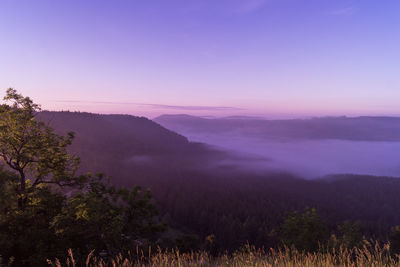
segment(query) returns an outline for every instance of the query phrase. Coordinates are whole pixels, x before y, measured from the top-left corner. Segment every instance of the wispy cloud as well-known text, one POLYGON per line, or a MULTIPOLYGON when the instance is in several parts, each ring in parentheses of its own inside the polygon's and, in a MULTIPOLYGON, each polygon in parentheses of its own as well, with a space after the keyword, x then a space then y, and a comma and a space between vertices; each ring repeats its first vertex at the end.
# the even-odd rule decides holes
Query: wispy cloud
POLYGON ((187 105, 189 106, 173 105, 158 104, 148 103, 125 102, 100 101, 80 101, 70 100, 67 100, 63 101, 56 101, 54 102, 63 103, 71 103, 86 104, 119 105, 129 105, 142 106, 151 108, 164 109, 176 110, 197 111, 225 111, 244 110, 241 108, 226 106, 201 106, 187 105))
POLYGON ((263 7, 268 1, 269 0, 242 0, 235 9, 234 12, 237 13, 250 13, 255 11, 263 7))
POLYGON ((184 14, 201 11, 206 12, 212 11, 233 13, 236 14, 245 14, 254 12, 260 9, 266 5, 270 0, 205 0, 203 1, 183 1, 183 4, 179 8, 180 12, 184 13, 184 14))
POLYGON ((181 110, 206 110, 219 111, 238 110, 242 110, 241 108, 225 106, 182 106, 172 105, 152 104, 140 104, 146 106, 150 106, 154 108, 170 109, 181 110))
POLYGON ((349 6, 347 7, 346 7, 334 10, 332 12, 333 15, 343 15, 348 16, 353 15, 356 11, 356 10, 353 6, 349 6))

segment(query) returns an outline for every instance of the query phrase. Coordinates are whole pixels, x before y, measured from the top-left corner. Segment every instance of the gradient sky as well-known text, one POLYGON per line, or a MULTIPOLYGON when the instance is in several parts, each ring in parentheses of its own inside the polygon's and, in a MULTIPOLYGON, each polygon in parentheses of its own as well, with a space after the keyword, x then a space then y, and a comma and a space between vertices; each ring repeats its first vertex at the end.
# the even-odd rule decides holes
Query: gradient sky
POLYGON ((400 0, 157 0, 84 0, 78 1, 68 0, 0 0, 0 89, 13 87, 42 104, 44 109, 58 110, 62 109, 155 116, 161 113, 185 113, 207 115, 266 115, 270 116, 345 115, 400 115, 400 0))

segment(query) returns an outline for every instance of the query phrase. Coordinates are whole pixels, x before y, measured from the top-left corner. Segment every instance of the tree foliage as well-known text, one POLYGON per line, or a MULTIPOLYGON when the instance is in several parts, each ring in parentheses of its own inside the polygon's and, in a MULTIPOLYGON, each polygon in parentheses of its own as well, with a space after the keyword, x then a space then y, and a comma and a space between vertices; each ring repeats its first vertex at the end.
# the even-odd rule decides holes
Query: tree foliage
POLYGON ((325 243, 329 235, 328 229, 325 224, 320 218, 315 209, 306 208, 306 210, 302 213, 295 212, 288 214, 288 215, 283 224, 280 231, 283 244, 296 247, 296 249, 303 251, 317 251, 319 248, 319 246, 325 243))
POLYGON ((349 221, 345 221, 343 224, 338 226, 338 229, 341 235, 340 235, 339 239, 339 243, 342 247, 351 249, 352 248, 360 246, 362 243, 363 237, 361 231, 361 226, 359 222, 355 222, 353 223, 349 221))
POLYGON ((79 163, 79 158, 71 155, 67 151, 67 146, 71 144, 74 135, 71 131, 67 136, 61 136, 54 133, 53 129, 41 121, 35 119, 36 114, 40 111, 40 106, 36 104, 28 97, 24 97, 14 89, 9 88, 4 99, 8 104, 4 104, 0 106, 0 156, 9 167, 17 172, 19 176, 19 180, 15 185, 15 189, 18 194, 18 198, 20 209, 25 205, 29 194, 33 192, 38 185, 45 184, 55 184, 61 186, 78 184, 79 180, 74 175, 79 163))
POLYGON ((80 248, 85 251, 89 248, 107 252, 109 254, 117 253, 131 249, 138 245, 149 244, 154 241, 160 231, 164 230, 165 226, 154 221, 154 217, 159 214, 152 202, 152 197, 150 191, 142 192, 141 187, 136 187, 131 190, 125 188, 119 189, 108 185, 103 181, 103 177, 100 175, 86 184, 84 190, 77 193, 69 198, 58 215, 54 217, 50 227, 55 230, 56 235, 62 239, 70 243, 71 247, 80 248), (78 242, 83 239, 87 241, 77 247, 78 242))
POLYGON ((67 149, 74 137, 73 132, 63 136, 56 134, 52 128, 35 118, 41 108, 28 97, 24 97, 12 89, 8 89, 4 99, 8 104, 0 105, 0 157, 4 166, 0 170, 0 251, 0 255, 5 259, 15 257, 15 264, 22 266, 43 266, 47 257, 62 257, 68 248, 76 248, 81 255, 87 255, 92 249, 111 255, 132 249, 137 245, 147 245, 155 241, 158 233, 166 227, 158 221, 156 209, 149 191, 142 191, 140 187, 118 189, 110 185, 102 175, 75 175, 79 165, 79 158, 69 154, 67 149))

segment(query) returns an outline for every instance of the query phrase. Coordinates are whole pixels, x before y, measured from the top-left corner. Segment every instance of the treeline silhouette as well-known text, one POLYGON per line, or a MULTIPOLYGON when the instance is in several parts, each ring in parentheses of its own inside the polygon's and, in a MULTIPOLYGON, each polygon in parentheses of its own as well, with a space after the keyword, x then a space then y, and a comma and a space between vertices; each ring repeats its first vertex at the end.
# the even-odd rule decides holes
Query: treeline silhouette
POLYGON ((153 187, 153 191, 163 212, 170 215, 173 222, 179 223, 176 227, 191 230, 202 238, 211 234, 215 235, 215 246, 220 250, 233 250, 248 242, 257 246, 276 246, 280 241, 278 234, 281 225, 288 212, 295 211, 302 211, 307 207, 315 207, 331 233, 335 233, 339 230, 338 226, 347 221, 360 223, 362 234, 367 238, 386 240, 392 227, 400 223, 400 216, 397 211, 400 207, 400 181, 395 178, 347 175, 332 177, 327 180, 308 181, 299 179, 283 174, 271 174, 267 176, 259 177, 239 176, 227 178, 203 174, 187 173, 188 179, 171 179, 173 186, 153 187))

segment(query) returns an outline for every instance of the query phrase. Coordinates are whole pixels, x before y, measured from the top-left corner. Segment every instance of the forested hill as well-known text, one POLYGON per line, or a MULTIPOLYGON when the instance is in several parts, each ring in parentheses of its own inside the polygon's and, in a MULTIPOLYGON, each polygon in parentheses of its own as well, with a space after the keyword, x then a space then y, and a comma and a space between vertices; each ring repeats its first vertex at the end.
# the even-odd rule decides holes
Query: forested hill
POLYGON ((400 141, 400 117, 373 117, 369 116, 359 117, 325 117, 305 119, 271 120, 253 117, 232 117, 212 119, 198 117, 186 115, 162 115, 153 120, 157 122, 169 129, 185 135, 190 135, 198 133, 206 133, 213 134, 228 133, 242 135, 264 139, 312 139, 316 140, 329 139, 360 141, 400 141))
POLYGON ((171 131, 144 117, 139 117, 128 115, 103 115, 90 113, 72 112, 41 112, 38 117, 48 123, 58 131, 63 132, 73 131, 77 133, 75 142, 80 143, 79 145, 95 144, 97 149, 98 141, 102 144, 101 151, 109 149, 114 150, 118 149, 122 153, 128 153, 128 151, 134 151, 138 153, 154 153, 179 149, 183 148, 189 144, 188 140, 183 136, 171 131))
POLYGON ((112 181, 118 185, 132 185, 140 183, 146 185, 160 175, 170 172, 176 172, 186 169, 204 168, 211 161, 217 160, 217 158, 225 158, 223 152, 215 151, 201 144, 190 143, 187 138, 169 130, 146 118, 127 115, 109 115, 75 112, 53 112, 45 111, 38 114, 38 118, 51 126, 58 134, 65 134, 70 131, 75 132, 75 138, 70 148, 73 153, 81 157, 81 171, 102 172, 112 177, 112 181))
MULTIPOLYGON (((84 113, 58 112, 42 112, 38 116, 60 132, 74 131, 76 136, 71 149, 82 158, 82 171, 104 172, 114 184, 127 186, 140 185, 151 188, 164 218, 172 228, 195 235, 200 244, 206 236, 213 234, 217 237, 215 245, 220 251, 238 248, 248 241, 257 246, 272 246, 276 240, 275 233, 288 211, 296 210, 301 211, 306 207, 315 207, 333 231, 337 225, 347 220, 360 222, 365 234, 369 237, 385 238, 392 226, 400 224, 399 203, 400 180, 395 178, 350 175, 334 176, 319 180, 303 180, 288 174, 278 173, 247 173, 229 166, 222 168, 212 163, 234 159, 232 155, 211 149, 205 146, 188 142, 186 138, 174 133, 147 119, 121 115, 100 115, 84 113)), ((196 249, 193 243, 189 249, 196 249)))

